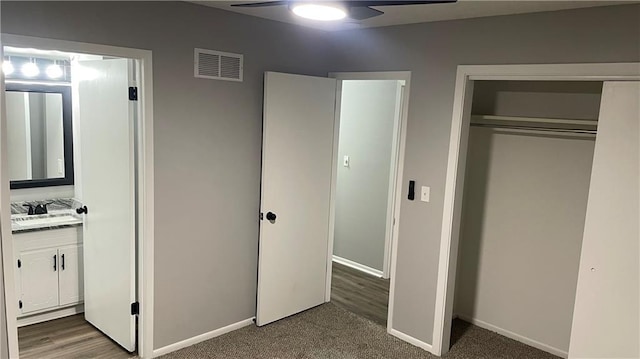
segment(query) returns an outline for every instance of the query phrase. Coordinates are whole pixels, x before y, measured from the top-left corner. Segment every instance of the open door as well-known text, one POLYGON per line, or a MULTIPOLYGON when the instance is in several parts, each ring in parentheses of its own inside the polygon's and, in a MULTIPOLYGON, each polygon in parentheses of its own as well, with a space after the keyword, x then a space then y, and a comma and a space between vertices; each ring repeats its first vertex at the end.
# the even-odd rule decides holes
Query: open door
POLYGON ((640 82, 624 81, 604 82, 597 133, 581 254, 569 351, 569 358, 640 358, 640 312, 638 304, 640 300, 640 230, 638 224, 640 213, 640 82))
POLYGON ((129 69, 131 60, 123 59, 80 61, 78 75, 78 107, 80 143, 80 172, 79 183, 81 200, 86 207, 83 232, 85 297, 85 319, 130 352, 135 351, 135 318, 130 307, 135 301, 135 229, 134 127, 133 104, 129 101, 128 89, 130 85, 129 69))
POLYGON ((261 326, 324 303, 326 286, 326 273, 329 263, 328 248, 336 93, 336 79, 331 79, 267 72, 265 76, 261 213, 257 309, 257 325, 261 326))

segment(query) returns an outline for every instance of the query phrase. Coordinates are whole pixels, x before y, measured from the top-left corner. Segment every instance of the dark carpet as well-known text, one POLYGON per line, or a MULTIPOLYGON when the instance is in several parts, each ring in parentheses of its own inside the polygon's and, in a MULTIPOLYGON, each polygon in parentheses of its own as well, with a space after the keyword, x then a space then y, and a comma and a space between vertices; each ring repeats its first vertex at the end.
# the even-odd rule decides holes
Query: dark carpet
MULTIPOLYGON (((421 349, 388 335, 385 328, 334 305, 329 303, 260 328, 252 325, 221 336, 163 356, 164 359, 203 358, 230 359, 235 358, 258 359, 347 359, 364 358, 431 359, 437 357, 421 349)), ((555 356, 464 322, 456 320, 453 327, 451 351, 443 358, 487 358, 558 359, 555 356)))

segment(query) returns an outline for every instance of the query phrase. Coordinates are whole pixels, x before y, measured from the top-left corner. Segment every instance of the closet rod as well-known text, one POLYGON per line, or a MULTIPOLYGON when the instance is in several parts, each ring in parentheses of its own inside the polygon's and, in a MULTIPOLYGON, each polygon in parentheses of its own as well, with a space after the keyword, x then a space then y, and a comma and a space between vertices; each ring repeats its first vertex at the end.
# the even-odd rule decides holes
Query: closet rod
POLYGON ((474 127, 495 128, 508 130, 512 130, 518 132, 524 132, 545 134, 552 133, 564 135, 575 135, 583 137, 595 137, 598 131, 594 130, 577 129, 559 128, 534 127, 511 125, 490 124, 472 123, 470 125, 474 127))

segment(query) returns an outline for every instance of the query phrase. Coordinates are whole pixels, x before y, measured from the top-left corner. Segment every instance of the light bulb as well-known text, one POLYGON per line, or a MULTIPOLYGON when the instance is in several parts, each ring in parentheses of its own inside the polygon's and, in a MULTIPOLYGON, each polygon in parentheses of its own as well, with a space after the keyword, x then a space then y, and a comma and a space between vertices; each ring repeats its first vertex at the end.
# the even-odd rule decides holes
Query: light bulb
POLYGON ((300 3, 292 6, 293 13, 301 17, 314 20, 325 21, 333 21, 340 20, 348 16, 345 10, 337 6, 326 5, 316 4, 310 4, 300 3))
POLYGON ((57 79, 63 76, 63 72, 62 67, 56 64, 52 64, 47 67, 46 72, 47 76, 52 79, 57 79))
POLYGON ((40 72, 40 70, 36 64, 32 62, 27 62, 29 63, 25 63, 21 68, 21 71, 24 76, 29 77, 33 77, 37 76, 40 72))
POLYGON ((6 77, 6 75, 8 75, 12 74, 14 71, 15 70, 13 65, 10 61, 6 60, 4 60, 2 66, 2 70, 6 77))

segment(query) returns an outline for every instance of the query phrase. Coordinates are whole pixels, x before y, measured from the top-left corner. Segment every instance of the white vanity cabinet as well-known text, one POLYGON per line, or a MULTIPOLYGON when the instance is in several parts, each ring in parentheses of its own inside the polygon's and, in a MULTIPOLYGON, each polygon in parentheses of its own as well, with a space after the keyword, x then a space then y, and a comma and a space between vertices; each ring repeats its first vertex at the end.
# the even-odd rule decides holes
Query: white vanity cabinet
POLYGON ((18 302, 18 317, 20 323, 20 318, 47 312, 40 320, 34 318, 27 320, 28 324, 42 320, 46 320, 71 314, 75 314, 78 310, 69 311, 69 307, 77 306, 83 299, 83 284, 82 227, 70 227, 66 228, 14 233, 14 253, 17 266, 15 273, 16 290, 18 302), (48 313, 67 308, 64 313, 48 313))

